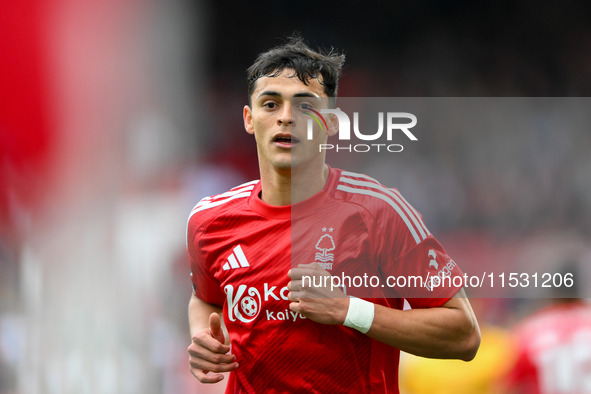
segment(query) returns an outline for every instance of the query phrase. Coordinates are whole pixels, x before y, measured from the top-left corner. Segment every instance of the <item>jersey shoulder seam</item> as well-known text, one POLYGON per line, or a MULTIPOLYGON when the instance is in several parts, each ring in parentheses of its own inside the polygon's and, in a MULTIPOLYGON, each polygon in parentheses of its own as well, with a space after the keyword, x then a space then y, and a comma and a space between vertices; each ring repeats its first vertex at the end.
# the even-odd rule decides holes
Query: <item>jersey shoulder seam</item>
POLYGON ((204 227, 207 228, 211 222, 221 215, 238 207, 246 203, 259 180, 247 182, 230 189, 229 191, 215 195, 205 197, 199 201, 191 211, 187 223, 188 227, 194 216, 199 218, 201 222, 195 227, 195 232, 204 227))
POLYGON ((373 218, 379 216, 380 212, 388 212, 396 220, 404 224, 408 229, 417 244, 428 238, 431 234, 425 225, 421 215, 414 208, 402 195, 397 188, 390 188, 385 186, 376 180, 363 174, 358 174, 347 172, 343 172, 343 176, 339 179, 339 183, 337 189, 355 196, 354 198, 363 201, 371 200, 375 209, 368 209, 372 214, 373 218))

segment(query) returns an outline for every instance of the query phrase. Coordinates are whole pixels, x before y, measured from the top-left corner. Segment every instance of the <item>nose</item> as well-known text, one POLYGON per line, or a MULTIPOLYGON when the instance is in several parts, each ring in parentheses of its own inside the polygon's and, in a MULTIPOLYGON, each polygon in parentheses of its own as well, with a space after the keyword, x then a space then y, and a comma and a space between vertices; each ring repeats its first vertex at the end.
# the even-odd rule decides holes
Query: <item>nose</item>
POLYGON ((283 107, 281 112, 280 112, 277 120, 277 124, 280 126, 293 126, 294 124, 294 120, 293 120, 291 107, 287 102, 283 107))

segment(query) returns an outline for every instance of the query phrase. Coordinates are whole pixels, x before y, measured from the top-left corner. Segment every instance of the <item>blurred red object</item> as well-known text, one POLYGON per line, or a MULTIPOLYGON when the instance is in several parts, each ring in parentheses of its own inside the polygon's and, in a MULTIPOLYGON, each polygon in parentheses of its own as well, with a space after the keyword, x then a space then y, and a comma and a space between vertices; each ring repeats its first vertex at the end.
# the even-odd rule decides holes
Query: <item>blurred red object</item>
POLYGON ((0 3, 0 50, 2 57, 0 64, 0 235, 12 235, 16 231, 14 221, 15 209, 35 207, 42 197, 43 183, 51 138, 50 122, 48 114, 47 91, 49 80, 46 51, 44 43, 44 1, 32 0, 24 2, 5 1, 0 3))

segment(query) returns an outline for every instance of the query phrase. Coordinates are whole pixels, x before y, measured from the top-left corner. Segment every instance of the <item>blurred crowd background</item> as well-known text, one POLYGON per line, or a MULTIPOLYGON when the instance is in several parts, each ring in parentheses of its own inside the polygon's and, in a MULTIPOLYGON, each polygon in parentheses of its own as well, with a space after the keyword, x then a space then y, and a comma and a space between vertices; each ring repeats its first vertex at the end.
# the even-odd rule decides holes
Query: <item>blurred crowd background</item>
MULTIPOLYGON (((259 176, 254 142, 242 127, 242 107, 247 103, 245 72, 258 53, 278 44, 293 31, 299 31, 313 47, 336 48, 348 55, 339 94, 346 97, 553 97, 585 119, 591 87, 591 6, 586 2, 562 1, 560 5, 530 1, 506 2, 439 1, 374 3, 349 1, 327 4, 306 1, 281 3, 192 1, 115 1, 33 0, 25 2, 3 2, 0 6, 0 286, 0 393, 193 393, 219 391, 220 387, 204 388, 188 373, 186 307, 191 291, 185 247, 185 227, 188 213, 198 200, 259 176)), ((591 276, 591 135, 585 127, 572 128, 535 106, 527 109, 533 126, 518 134, 498 123, 483 122, 482 129, 438 133, 435 124, 420 144, 388 161, 361 163, 365 172, 395 186, 422 212, 427 224, 457 261, 525 268, 532 260, 552 272, 576 271, 577 292, 567 297, 591 298, 586 285, 591 276)), ((521 320, 551 303, 552 299, 486 298, 473 300, 481 324, 508 335, 521 320)), ((516 346, 494 347, 508 350, 495 359, 511 360, 516 346)), ((483 363, 500 376, 503 371, 494 360, 483 363)), ((404 385, 406 392, 421 392, 411 384, 404 385)), ((482 383, 477 392, 494 392, 482 383)), ((591 390, 589 369, 583 374, 591 390)))

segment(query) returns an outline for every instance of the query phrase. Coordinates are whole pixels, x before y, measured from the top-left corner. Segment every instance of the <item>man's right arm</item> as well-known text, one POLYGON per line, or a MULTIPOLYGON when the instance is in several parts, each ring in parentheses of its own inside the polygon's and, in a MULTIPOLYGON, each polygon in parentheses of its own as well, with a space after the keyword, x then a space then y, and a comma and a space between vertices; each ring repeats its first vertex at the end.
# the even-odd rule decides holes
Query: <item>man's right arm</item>
POLYGON ((210 304, 203 301, 192 294, 188 306, 188 317, 190 333, 192 338, 200 329, 209 327, 209 318, 212 313, 222 314, 222 309, 216 305, 210 304))
POLYGON ((202 383, 217 383, 223 379, 221 372, 227 372, 235 369, 239 366, 235 361, 235 355, 229 354, 230 348, 226 343, 228 342, 225 337, 220 316, 222 309, 217 306, 207 303, 192 295, 188 307, 188 315, 189 325, 192 342, 188 348, 190 368, 192 374, 202 383))

